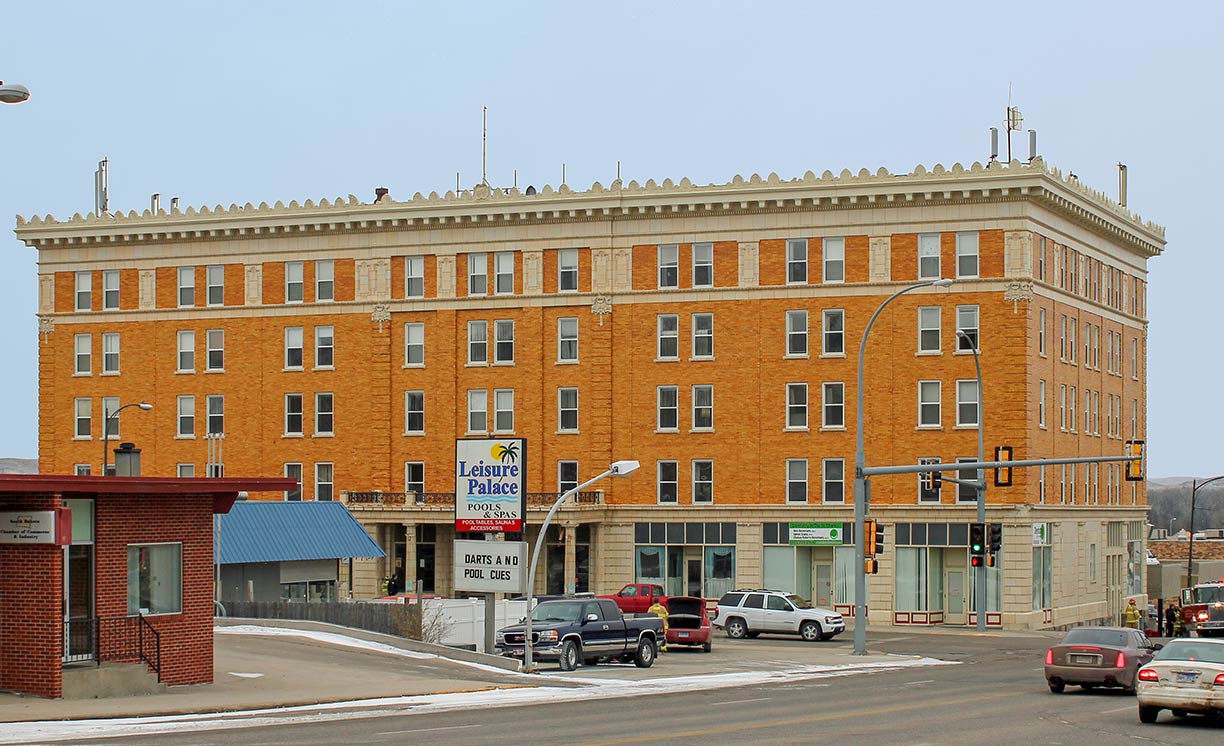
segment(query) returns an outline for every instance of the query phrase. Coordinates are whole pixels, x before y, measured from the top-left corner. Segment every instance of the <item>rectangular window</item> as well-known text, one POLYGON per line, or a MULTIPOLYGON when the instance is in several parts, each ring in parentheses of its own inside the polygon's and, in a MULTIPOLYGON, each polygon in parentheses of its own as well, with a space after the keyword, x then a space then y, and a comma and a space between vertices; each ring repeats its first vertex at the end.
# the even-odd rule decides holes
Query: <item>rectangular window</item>
POLYGON ((290 436, 298 436, 303 434, 303 397, 301 393, 285 394, 285 435, 290 436))
POLYGON ((558 254, 558 292, 577 292, 579 288, 579 249, 561 249, 558 254))
POLYGON ((578 396, 580 391, 575 387, 563 387, 558 389, 558 431, 563 432, 578 432, 579 428, 578 396))
POLYGON ((304 299, 304 266, 303 262, 285 262, 285 299, 287 303, 301 303, 304 299))
POLYGON ((495 363, 508 364, 514 364, 514 320, 498 320, 494 322, 495 336, 495 363))
POLYGON ((1139 367, 1138 362, 1139 356, 1138 352, 1139 348, 1138 337, 1132 339, 1131 362, 1131 367, 1132 379, 1138 380, 1139 376, 1139 367))
POLYGON ((714 322, 712 313, 699 313, 692 315, 692 355, 694 359, 712 359, 714 355, 713 347, 714 341, 714 322))
POLYGON ((224 395, 208 395, 206 399, 208 423, 207 424, 207 433, 211 435, 220 434, 224 433, 224 395))
POLYGON ((844 503, 845 499, 844 493, 845 473, 843 459, 824 459, 822 473, 823 488, 822 492, 824 503, 844 503))
POLYGON ((1061 315, 1060 318, 1061 322, 1060 339, 1060 360, 1066 361, 1066 339, 1068 323, 1068 317, 1065 315, 1061 315))
POLYGON ((657 428, 662 431, 674 431, 678 429, 678 386, 658 386, 657 391, 657 428))
POLYGON ((89 438, 92 436, 91 427, 91 421, 92 411, 90 398, 75 398, 74 403, 75 431, 74 432, 74 438, 89 438))
POLYGON ((822 354, 837 356, 844 355, 844 309, 827 309, 822 312, 823 343, 822 354))
POLYGON ((92 371, 92 334, 78 334, 74 336, 74 352, 75 366, 74 370, 76 375, 89 375, 92 371))
MULTIPOLYGON (((75 273, 75 311, 89 311, 92 307, 92 273, 88 271, 80 271, 75 273)), ((180 268, 180 280, 182 276, 182 272, 180 268)))
POLYGON ((102 272, 103 282, 103 310, 115 310, 119 309, 120 303, 119 297, 120 291, 120 272, 117 270, 106 270, 102 272))
POLYGON ((178 614, 182 609, 182 543, 166 543, 162 544, 127 544, 127 615, 178 614))
POLYGON ((808 462, 804 457, 797 459, 786 459, 786 491, 788 503, 806 503, 808 495, 808 462))
MULTIPOLYGON (((934 490, 925 489, 924 484, 926 474, 919 473, 918 476, 918 503, 940 503, 940 493, 934 490)), ((941 463, 941 459, 937 457, 923 457, 918 459, 918 465, 928 465, 941 463)))
POLYGON ((792 310, 786 312, 786 336, 787 340, 786 355, 791 356, 806 356, 808 352, 807 335, 807 310, 792 310))
MULTIPOLYGON (((1085 352, 1083 359, 1085 367, 1093 367, 1092 346, 1092 331, 1093 325, 1085 321, 1083 338, 1085 346, 1085 352)), ((1110 361, 1106 364, 1110 367, 1112 373, 1112 365, 1110 361)))
POLYGON ((659 503, 667 503, 674 504, 678 502, 678 461, 657 461, 657 498, 659 503))
POLYGON ((112 439, 119 437, 119 433, 120 419, 118 415, 113 417, 110 415, 117 413, 120 407, 120 401, 119 397, 104 397, 101 399, 102 407, 102 414, 104 427, 107 432, 107 436, 112 439))
POLYGON ((964 337, 958 336, 958 342, 957 351, 971 352, 976 348, 980 354, 979 337, 979 307, 975 305, 957 305, 957 329, 965 333, 964 337))
POLYGON ((334 394, 329 392, 315 393, 315 435, 334 435, 334 394))
POLYGON ((328 326, 316 326, 315 331, 315 369, 332 369, 334 365, 334 327, 328 326))
MULTIPOLYGON (((405 391, 405 433, 423 434, 425 430, 424 417, 424 391, 405 391)), ((469 405, 471 404, 473 391, 469 391, 469 405)))
POLYGON ((488 395, 486 390, 468 390, 468 432, 481 433, 488 431, 488 395))
POLYGON ((659 245, 657 249, 658 275, 658 289, 673 289, 679 287, 678 276, 678 245, 659 245))
POLYGON ((1039 380, 1038 403, 1038 423, 1041 428, 1046 428, 1046 380, 1039 380))
POLYGON ((1077 320, 1070 317, 1068 325, 1068 333, 1067 356, 1068 361, 1074 364, 1076 357, 1076 338, 1077 320))
POLYGON ((299 370, 303 368, 303 327, 285 327, 285 368, 299 370))
POLYGON ((494 256, 495 282, 494 286, 495 294, 502 295, 514 294, 514 273, 515 267, 514 252, 496 252, 494 256))
POLYGON ((207 265, 206 270, 206 303, 210 306, 219 306, 224 305, 224 265, 207 265))
POLYGON ((297 483, 296 488, 283 494, 286 501, 298 501, 302 500, 302 463, 284 463, 284 475, 286 478, 295 479, 297 483))
POLYGON ((405 324, 405 354, 404 365, 412 367, 420 367, 424 365, 424 323, 414 322, 405 324))
POLYGON ((706 430, 713 429, 713 385, 704 384, 692 386, 692 429, 697 430, 706 430))
POLYGON ((467 255, 468 273, 468 295, 475 296, 486 295, 488 290, 487 263, 487 255, 483 253, 473 253, 467 255))
POLYGON ((786 428, 807 428, 808 424, 807 411, 807 383, 788 383, 786 387, 787 397, 787 413, 786 428))
POLYGON ((692 286, 696 288, 714 287, 713 268, 713 243, 694 243, 692 249, 693 253, 692 286))
POLYGON ((424 492, 424 462, 405 462, 405 491, 419 495, 424 492))
POLYGON ((191 463, 180 463, 176 465, 176 476, 179 478, 195 478, 195 465, 191 463))
POLYGON ((1042 357, 1046 357, 1046 321, 1047 313, 1045 308, 1040 308, 1038 316, 1039 325, 1038 332, 1038 352, 1042 357))
POLYGON ((918 385, 919 397, 919 414, 918 423, 919 427, 938 427, 941 423, 941 381, 920 381, 918 385))
POLYGON ((224 371, 224 331, 218 329, 206 330, 206 369, 210 371, 224 371))
POLYGON ((558 461, 557 480, 558 493, 564 493, 577 487, 579 483, 578 474, 579 465, 577 461, 567 460, 558 461))
MULTIPOLYGON (((957 502, 976 502, 977 498, 977 489, 970 484, 959 484, 957 487, 957 502)), ((972 482, 976 480, 978 470, 975 468, 961 469, 956 472, 957 478, 967 481, 972 482)), ((958 463, 976 463, 977 459, 972 457, 961 457, 956 459, 958 463)))
POLYGON ((671 314, 660 314, 657 318, 658 340, 657 354, 659 359, 678 360, 678 316, 671 314))
POLYGON ((424 283, 424 256, 406 256, 405 261, 405 298, 423 298, 425 294, 424 283))
POLYGON ((1068 429, 1072 432, 1076 432, 1076 399, 1077 389, 1073 385, 1068 392, 1068 429))
POLYGON ((713 460, 692 460, 692 499, 694 504, 713 502, 713 460))
POLYGON ((808 243, 807 239, 787 239, 787 284, 807 284, 807 263, 808 243))
POLYGON ((823 384, 823 415, 822 428, 844 428, 844 384, 839 382, 823 384))
POLYGON ((333 468, 333 464, 329 462, 320 462, 315 464, 315 499, 321 501, 329 501, 333 500, 333 489, 334 483, 333 468))
POLYGON ((177 437, 190 438, 195 437, 195 397, 191 395, 181 395, 177 397, 177 437))
POLYGON ((488 364, 488 321, 468 321, 468 364, 488 364))
POLYGON ((957 278, 975 278, 979 276, 979 234, 975 232, 961 232, 956 234, 956 246, 957 278))
POLYGON ((181 330, 177 332, 177 372, 194 372, 195 335, 194 331, 188 330, 181 330))
POLYGON ((940 248, 940 234, 934 233, 932 234, 919 234, 918 239, 918 279, 923 280, 939 279, 941 275, 940 248))
POLYGON ((178 289, 178 307, 189 307, 194 306, 195 267, 177 267, 178 289))
POLYGON ((316 302, 329 302, 334 300, 334 260, 320 260, 315 262, 316 302))
POLYGON ((918 353, 938 353, 941 349, 941 307, 919 307, 918 312, 918 353))
POLYGON ((578 336, 579 332, 578 317, 566 317, 558 319, 558 362, 577 362, 579 358, 578 353, 578 336))
POLYGON ((495 432, 504 433, 514 432, 514 389, 499 389, 494 391, 494 407, 495 411, 494 422, 495 432))
POLYGON ((840 283, 845 281, 845 249, 844 238, 823 238, 823 283, 840 283))
POLYGON ((1065 384, 1060 384, 1060 431, 1066 431, 1067 423, 1066 413, 1067 387, 1065 384))
POLYGON ((977 379, 971 380, 957 380, 957 426, 975 427, 979 424, 980 413, 978 387, 977 379))
POLYGON ((102 336, 102 374, 118 374, 120 371, 120 337, 119 333, 104 333, 102 336))

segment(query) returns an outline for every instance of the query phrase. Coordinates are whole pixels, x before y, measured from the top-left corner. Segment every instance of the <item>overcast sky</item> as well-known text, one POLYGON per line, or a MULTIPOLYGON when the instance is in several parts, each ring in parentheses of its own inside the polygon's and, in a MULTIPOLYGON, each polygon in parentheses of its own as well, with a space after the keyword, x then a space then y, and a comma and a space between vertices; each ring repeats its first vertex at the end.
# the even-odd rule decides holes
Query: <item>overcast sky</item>
MULTIPOLYGON (((831 3, 635 2, 363 2, 46 2, 8 3, 1 20, 0 79, 26 84, 34 94, 26 104, 0 107, 0 214, 11 228, 15 215, 88 213, 93 207, 93 173, 100 158, 109 157, 111 210, 144 210, 155 191, 194 206, 358 195, 365 202, 382 185, 397 198, 454 188, 456 170, 467 187, 480 179, 481 106, 489 106, 489 181, 498 185, 559 183, 563 162, 572 188, 613 181, 619 159, 625 181, 687 177, 704 184, 776 170, 783 178, 845 168, 908 172, 917 164, 971 162, 988 156, 988 128, 1002 121, 1010 90, 1048 163, 1076 173, 1089 185, 1116 196, 1116 162, 1129 165, 1129 207, 1168 229, 1166 254, 1149 262, 1149 473, 1153 476, 1222 474, 1224 339, 1217 296, 1224 263, 1207 188, 1222 163, 1208 132, 1224 119, 1219 93, 1224 3, 863 3, 860 9, 831 3)), ((6 231, 0 240, 1 386, 10 393, 0 424, 0 457, 37 456, 36 256, 6 231)), ((1016 136, 1015 153, 1025 157, 1028 143, 1016 136)))

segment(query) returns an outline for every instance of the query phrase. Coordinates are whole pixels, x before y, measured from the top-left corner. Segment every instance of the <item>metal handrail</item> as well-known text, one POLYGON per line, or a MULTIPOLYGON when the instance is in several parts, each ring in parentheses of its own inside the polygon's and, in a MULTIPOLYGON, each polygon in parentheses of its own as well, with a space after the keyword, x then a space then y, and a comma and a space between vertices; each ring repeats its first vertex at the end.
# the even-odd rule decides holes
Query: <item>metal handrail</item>
POLYGON ((64 620, 64 638, 66 642, 63 658, 64 663, 93 661, 99 668, 103 662, 144 662, 157 676, 158 683, 162 681, 160 633, 143 615, 115 617, 90 617, 64 620))
POLYGON ((161 657, 160 634, 142 614, 135 617, 139 620, 138 631, 140 657, 156 674, 158 683, 161 683, 161 657), (145 650, 145 629, 152 635, 155 659, 151 659, 145 650))

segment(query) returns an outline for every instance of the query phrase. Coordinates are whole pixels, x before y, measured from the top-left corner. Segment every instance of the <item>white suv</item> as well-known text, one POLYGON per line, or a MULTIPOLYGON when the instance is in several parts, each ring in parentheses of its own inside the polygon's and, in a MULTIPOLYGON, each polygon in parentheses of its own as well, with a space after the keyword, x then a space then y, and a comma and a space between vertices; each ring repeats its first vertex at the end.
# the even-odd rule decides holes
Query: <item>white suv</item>
POLYGON ((725 628, 727 635, 732 638, 756 637, 762 633, 799 634, 806 641, 827 640, 844 631, 845 624, 842 616, 836 612, 812 606, 808 601, 794 594, 757 588, 756 590, 738 590, 726 593, 718 601, 716 614, 712 622, 717 626, 725 628))

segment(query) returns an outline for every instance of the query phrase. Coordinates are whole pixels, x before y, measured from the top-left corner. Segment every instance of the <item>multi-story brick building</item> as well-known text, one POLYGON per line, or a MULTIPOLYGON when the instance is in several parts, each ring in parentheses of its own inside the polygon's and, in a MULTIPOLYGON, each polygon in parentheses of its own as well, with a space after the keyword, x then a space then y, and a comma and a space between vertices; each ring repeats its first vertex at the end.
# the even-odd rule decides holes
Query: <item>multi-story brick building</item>
MULTIPOLYGON (((103 407, 147 399, 155 410, 127 414, 112 438, 140 442, 146 473, 170 475, 226 471, 295 475, 303 487, 286 499, 346 499, 390 558, 356 568, 357 594, 372 594, 384 573, 444 594, 450 589, 454 440, 488 433, 526 438, 530 506, 529 523, 538 524, 553 496, 620 459, 637 459, 644 467, 565 508, 547 546, 538 591, 613 590, 629 580, 660 580, 670 591, 714 596, 733 586, 781 586, 844 608, 851 602, 852 547, 791 543, 790 523, 850 521, 858 341, 873 310, 896 289, 932 278, 952 278, 954 286, 913 291, 890 305, 873 328, 866 363, 866 452, 869 466, 977 457, 977 424, 984 418, 987 449, 1008 444, 1017 458, 1121 455, 1125 439, 1145 437, 1145 262, 1163 250, 1163 230, 1037 160, 1031 164, 814 176, 784 181, 773 175, 701 187, 684 181, 519 191, 479 187, 456 194, 297 203, 18 222, 18 236, 40 252, 40 465, 43 472, 97 469, 103 407), (980 407, 971 349, 980 343, 985 407, 980 407)), ((990 572, 989 622, 1029 628, 1111 617, 1143 584, 1128 555, 1142 540, 1146 496, 1118 464, 1017 470, 1013 486, 987 491, 989 520, 1005 524, 1001 564, 990 572)), ((972 592, 966 545, 975 505, 969 492, 923 493, 911 477, 874 478, 872 513, 885 524, 889 547, 868 592, 872 618, 904 623, 968 623, 972 592)))

